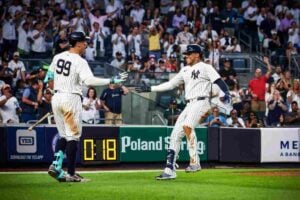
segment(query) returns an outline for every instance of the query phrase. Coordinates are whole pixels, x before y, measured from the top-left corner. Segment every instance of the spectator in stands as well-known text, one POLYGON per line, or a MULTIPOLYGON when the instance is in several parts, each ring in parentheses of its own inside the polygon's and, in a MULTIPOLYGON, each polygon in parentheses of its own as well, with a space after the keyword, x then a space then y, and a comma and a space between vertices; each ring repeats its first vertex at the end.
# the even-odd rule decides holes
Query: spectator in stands
POLYGON ((164 31, 164 29, 161 24, 157 24, 159 25, 150 25, 149 29, 149 37, 148 35, 149 43, 149 55, 155 55, 155 57, 158 61, 159 58, 161 58, 161 52, 160 39, 162 38, 164 31))
POLYGON ((111 20, 117 19, 120 15, 121 9, 124 7, 122 1, 118 0, 107 0, 103 3, 105 3, 106 13, 110 13, 110 17, 109 15, 108 20, 113 19, 111 20))
MULTIPOLYGON (((45 115, 50 112, 52 112, 52 108, 51 104, 52 94, 51 89, 47 88, 46 88, 44 92, 43 96, 39 104, 38 109, 38 119, 39 119, 45 115)), ((48 123, 48 119, 47 118, 45 119, 40 123, 46 124, 48 123)))
POLYGON ((16 87, 14 91, 14 95, 17 99, 19 103, 20 101, 21 103, 23 94, 26 84, 25 81, 24 81, 21 79, 19 79, 16 84, 16 87))
POLYGON ((81 9, 80 11, 79 9, 75 11, 75 16, 71 19, 70 24, 71 27, 74 32, 84 32, 84 34, 87 30, 88 29, 86 20, 82 17, 81 9))
POLYGON ((273 74, 272 75, 272 76, 274 83, 277 83, 279 79, 283 76, 282 69, 282 68, 280 64, 276 64, 275 66, 275 70, 273 74))
POLYGON ((110 64, 115 67, 120 69, 124 69, 125 67, 125 65, 126 61, 121 52, 117 51, 114 58, 111 62, 110 64))
POLYGON ((18 100, 13 96, 12 91, 10 85, 6 84, 2 86, 1 91, 2 95, 0 97, 0 114, 2 118, 2 122, 5 123, 19 123, 19 118, 18 114, 22 112, 22 109, 20 108, 18 100))
POLYGON ((123 35, 122 28, 122 26, 117 24, 116 31, 112 36, 111 43, 112 41, 113 47, 113 55, 116 55, 116 52, 121 52, 123 57, 125 58, 127 54, 126 53, 125 47, 127 43, 126 37, 124 33, 123 35))
POLYGON ((239 85, 238 83, 233 80, 229 80, 226 82, 229 88, 232 99, 232 105, 234 109, 238 110, 238 111, 242 109, 243 105, 241 93, 242 93, 242 90, 240 90, 239 85))
POLYGON ((289 11, 289 9, 287 5, 288 5, 288 1, 286 0, 282 0, 280 4, 278 4, 275 8, 275 15, 279 15, 277 14, 282 13, 284 14, 289 11))
POLYGON ((281 96, 280 97, 280 92, 277 90, 275 90, 273 95, 273 99, 269 102, 268 106, 269 110, 267 118, 267 124, 270 126, 280 126, 280 117, 282 117, 287 110, 287 107, 284 102, 281 96))
POLYGON ((209 60, 211 64, 216 70, 220 70, 219 62, 220 58, 220 55, 222 50, 220 44, 220 42, 218 41, 213 41, 211 44, 210 42, 208 47, 209 53, 209 60))
POLYGON ((262 72, 262 70, 258 68, 255 71, 254 78, 250 80, 248 87, 250 92, 252 96, 251 103, 251 110, 255 112, 259 112, 260 117, 264 115, 263 114, 265 111, 266 107, 265 100, 266 86, 267 80, 268 80, 270 76, 272 71, 272 67, 267 57, 264 57, 264 61, 266 64, 268 69, 267 73, 263 75, 262 72))
POLYGON ((180 24, 182 23, 183 25, 187 24, 187 18, 185 14, 183 14, 181 9, 179 5, 178 7, 177 5, 175 13, 173 16, 172 21, 172 26, 176 31, 177 34, 180 30, 181 29, 180 24))
POLYGON ((59 32, 59 36, 58 40, 54 43, 55 53, 53 54, 57 54, 60 53, 69 49, 69 43, 68 41, 66 29, 64 29, 59 32))
POLYGON ((96 54, 95 53, 95 58, 98 59, 103 58, 105 54, 105 46, 104 41, 108 36, 110 33, 108 29, 109 28, 104 27, 100 28, 100 26, 98 22, 94 22, 93 27, 93 31, 90 32, 90 36, 91 40, 93 43, 94 50, 96 54))
POLYGON ((268 83, 267 85, 267 89, 265 95, 265 100, 266 106, 265 117, 269 116, 268 115, 269 110, 268 105, 269 103, 273 98, 274 93, 276 89, 276 85, 273 81, 272 83, 268 83))
POLYGON ((99 99, 97 98, 97 94, 95 88, 91 87, 89 87, 87 93, 87 95, 83 98, 83 102, 82 104, 83 108, 82 113, 82 119, 84 123, 90 123, 88 124, 94 123, 98 123, 101 121, 99 120, 100 116, 99 110, 101 107, 101 103, 99 99))
POLYGON ((229 127, 233 127, 237 128, 240 127, 244 128, 246 127, 244 122, 242 118, 238 117, 238 113, 237 110, 233 109, 232 111, 231 109, 230 115, 231 116, 227 118, 226 122, 229 127))
POLYGON ((32 120, 36 120, 37 118, 36 113, 37 115, 37 110, 42 96, 43 84, 42 82, 37 80, 38 79, 32 79, 34 80, 29 80, 29 86, 25 88, 24 92, 23 93, 21 105, 20 103, 22 110, 21 118, 23 123, 24 122, 27 123, 25 122, 32 120))
POLYGON ((259 28, 260 32, 264 35, 263 46, 263 47, 267 49, 268 47, 269 40, 270 40, 272 36, 271 31, 276 29, 276 22, 271 12, 267 13, 267 17, 262 21, 260 26, 259 28))
POLYGON ((241 47, 238 43, 237 39, 234 37, 231 38, 231 43, 230 45, 226 47, 225 52, 232 53, 241 53, 241 47))
POLYGON ((17 69, 13 70, 12 69, 8 67, 8 60, 5 59, 5 57, 2 61, 2 62, 0 66, 0 80, 4 81, 7 84, 12 85, 13 81, 13 78, 16 77, 17 71, 17 69))
POLYGON ((169 72, 177 72, 179 69, 179 64, 177 60, 177 57, 175 53, 172 53, 169 58, 166 62, 165 67, 166 65, 166 70, 169 72))
POLYGON ((250 110, 249 117, 246 121, 246 128, 259 128, 264 126, 263 122, 258 118, 255 112, 251 111, 250 110))
POLYGON ((20 55, 19 52, 14 52, 13 54, 13 58, 8 64, 8 68, 10 68, 13 72, 16 71, 16 73, 13 79, 13 81, 12 86, 15 87, 16 85, 17 80, 22 79, 24 82, 25 80, 25 70, 26 72, 25 66, 23 62, 19 60, 20 55))
POLYGON ((17 41, 16 26, 16 22, 11 14, 9 13, 4 12, 2 17, 1 20, 3 23, 2 31, 3 47, 3 51, 2 53, 3 57, 10 58, 12 57, 14 52, 17 50, 17 41))
POLYGON ((292 42, 288 42, 285 50, 285 55, 287 59, 286 67, 287 65, 290 70, 291 67, 292 56, 294 56, 298 54, 297 49, 294 47, 292 42))
POLYGON ((92 11, 90 10, 89 5, 88 5, 86 0, 83 0, 83 4, 86 12, 89 18, 91 27, 91 30, 94 31, 94 25, 93 27, 94 22, 97 22, 101 29, 104 25, 104 22, 110 17, 115 14, 118 10, 118 9, 111 11, 113 12, 108 12, 106 13, 108 14, 100 16, 100 9, 96 9, 92 11))
POLYGON ((221 33, 220 32, 223 27, 222 19, 221 15, 219 11, 219 7, 218 6, 214 6, 213 13, 210 13, 208 17, 208 19, 212 26, 212 29, 216 31, 217 33, 221 33))
POLYGON ((141 44, 142 40, 141 36, 139 32, 139 26, 137 25, 135 25, 132 29, 131 33, 128 35, 127 39, 128 49, 133 49, 135 54, 136 55, 140 57, 142 56, 141 51, 141 44))
POLYGON ((136 22, 140 24, 140 22, 141 24, 145 14, 145 10, 141 7, 140 2, 140 0, 136 0, 134 3, 134 7, 133 8, 130 12, 130 18, 131 24, 137 23, 136 22))
POLYGON ((208 116, 207 121, 208 126, 211 127, 220 127, 227 126, 227 123, 225 117, 223 117, 223 116, 219 114, 219 108, 217 107, 213 107, 212 110, 212 114, 208 116))
POLYGON ((155 72, 155 78, 161 80, 167 81, 169 77, 168 78, 168 73, 165 63, 166 65, 166 61, 165 60, 161 58, 161 59, 158 60, 158 67, 156 67, 155 72))
POLYGON ((208 42, 210 42, 218 40, 218 33, 214 30, 212 29, 212 25, 210 24, 208 24, 206 28, 202 33, 201 31, 198 37, 200 40, 201 41, 197 41, 204 44, 203 46, 207 45, 208 42))
POLYGON ((289 107, 289 111, 291 111, 292 107, 291 109, 291 103, 295 101, 299 106, 300 104, 300 83, 299 79, 295 79, 292 86, 289 90, 287 94, 287 102, 289 107))
POLYGON ((300 43, 300 35, 299 37, 300 32, 299 28, 296 22, 294 21, 292 21, 291 24, 291 26, 288 31, 288 42, 291 42, 295 48, 296 47, 299 51, 300 45, 299 47, 300 43))
POLYGON ((18 52, 20 53, 20 57, 24 58, 28 58, 30 53, 31 47, 31 41, 32 43, 30 26, 29 22, 25 21, 23 24, 19 25, 18 30, 18 52))
POLYGON ((219 72, 220 75, 224 81, 228 84, 229 80, 231 80, 237 83, 237 75, 235 69, 232 68, 231 64, 231 60, 229 58, 225 58, 224 60, 223 67, 219 72))
POLYGON ((278 56, 279 50, 281 49, 282 45, 280 41, 280 39, 278 35, 276 30, 272 30, 271 33, 272 37, 270 39, 268 43, 268 50, 272 51, 271 52, 271 55, 274 56, 278 56))
POLYGON ((225 28, 231 37, 232 36, 233 36, 235 32, 235 25, 237 22, 237 12, 233 9, 231 0, 226 3, 226 7, 221 13, 221 17, 224 29, 225 28))
POLYGON ((177 34, 176 38, 175 43, 179 45, 182 44, 186 45, 194 43, 194 37, 189 31, 190 28, 188 24, 185 24, 184 27, 183 31, 181 31, 177 34))
POLYGON ((200 13, 202 14, 200 14, 202 17, 202 24, 207 24, 211 23, 211 21, 209 17, 214 11, 212 0, 211 2, 210 0, 206 2, 206 6, 203 8, 202 9, 200 13))
POLYGON ((300 110, 297 102, 295 101, 294 100, 291 104, 291 111, 286 113, 285 118, 285 124, 288 125, 299 126, 300 124, 300 110))
POLYGON ((224 50, 229 46, 231 45, 231 37, 229 36, 229 32, 225 30, 224 31, 224 35, 223 38, 221 34, 220 37, 221 35, 220 41, 220 45, 223 50, 224 50))
POLYGON ((86 60, 89 61, 95 61, 95 59, 96 53, 94 48, 93 41, 89 41, 88 45, 85 51, 85 54, 84 55, 86 60))
POLYGON ((174 126, 174 125, 176 122, 179 116, 182 111, 181 109, 177 108, 177 103, 176 99, 171 99, 169 104, 169 108, 164 111, 164 118, 167 119, 167 125, 170 126, 174 126))
POLYGON ((34 24, 34 28, 32 32, 32 40, 33 40, 31 48, 32 52, 32 57, 41 59, 46 58, 46 37, 50 37, 45 30, 45 26, 41 21, 40 23, 39 21, 34 24))
POLYGON ((109 84, 108 88, 105 89, 102 93, 100 98, 101 102, 102 105, 105 111, 105 124, 115 124, 115 125, 124 123, 123 122, 122 115, 122 96, 128 94, 129 90, 124 86, 122 84, 122 86, 115 84, 109 84))

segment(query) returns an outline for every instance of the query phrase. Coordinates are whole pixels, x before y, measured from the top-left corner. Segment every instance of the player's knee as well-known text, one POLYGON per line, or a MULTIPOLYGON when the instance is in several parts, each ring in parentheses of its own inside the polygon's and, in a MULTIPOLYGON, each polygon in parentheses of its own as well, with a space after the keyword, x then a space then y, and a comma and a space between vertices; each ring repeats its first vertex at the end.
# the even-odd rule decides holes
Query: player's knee
POLYGON ((192 131, 192 128, 186 125, 184 125, 183 128, 184 131, 186 136, 187 136, 188 140, 189 139, 192 131))

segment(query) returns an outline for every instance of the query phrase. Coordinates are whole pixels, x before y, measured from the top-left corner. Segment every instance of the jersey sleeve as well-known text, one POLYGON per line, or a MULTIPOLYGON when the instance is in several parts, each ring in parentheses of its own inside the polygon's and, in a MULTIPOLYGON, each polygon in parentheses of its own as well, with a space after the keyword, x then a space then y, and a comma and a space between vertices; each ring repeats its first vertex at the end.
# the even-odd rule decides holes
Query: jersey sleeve
POLYGON ((205 64, 206 73, 211 82, 214 83, 217 79, 221 78, 219 74, 211 65, 205 64))
POLYGON ((155 91, 157 92, 171 90, 184 82, 183 77, 183 70, 182 70, 177 74, 170 80, 169 81, 156 86, 151 86, 151 91, 155 91))
POLYGON ((84 81, 91 77, 95 77, 94 76, 86 60, 82 59, 82 61, 80 65, 81 65, 79 69, 80 69, 79 72, 80 79, 84 82, 86 82, 84 81))

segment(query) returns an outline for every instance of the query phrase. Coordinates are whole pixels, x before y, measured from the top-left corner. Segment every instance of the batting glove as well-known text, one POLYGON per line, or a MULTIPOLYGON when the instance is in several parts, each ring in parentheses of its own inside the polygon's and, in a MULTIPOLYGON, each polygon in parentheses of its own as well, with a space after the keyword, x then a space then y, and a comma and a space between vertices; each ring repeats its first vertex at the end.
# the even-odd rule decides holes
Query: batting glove
POLYGON ((142 85, 135 88, 135 91, 139 93, 146 92, 151 92, 151 86, 150 86, 143 82, 142 85))
POLYGON ((126 81, 128 77, 128 73, 126 72, 122 72, 124 73, 119 73, 119 75, 117 76, 112 77, 110 83, 113 84, 118 84, 126 81))
POLYGON ((54 78, 54 73, 53 72, 48 70, 43 82, 46 83, 48 83, 49 80, 53 80, 54 78))
POLYGON ((227 91, 223 97, 223 102, 226 104, 230 104, 231 102, 231 96, 229 92, 228 93, 227 91))

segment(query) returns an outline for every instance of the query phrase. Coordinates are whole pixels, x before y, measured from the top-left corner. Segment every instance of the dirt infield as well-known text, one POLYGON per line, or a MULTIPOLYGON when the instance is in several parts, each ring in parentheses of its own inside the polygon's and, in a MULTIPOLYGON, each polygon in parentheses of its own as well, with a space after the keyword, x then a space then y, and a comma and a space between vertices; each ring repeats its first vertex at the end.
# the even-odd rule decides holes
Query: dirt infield
POLYGON ((242 175, 255 176, 269 176, 273 177, 286 176, 296 176, 300 177, 300 170, 297 170, 293 171, 273 171, 269 172, 271 171, 266 172, 262 171, 258 172, 246 172, 238 173, 242 175))

